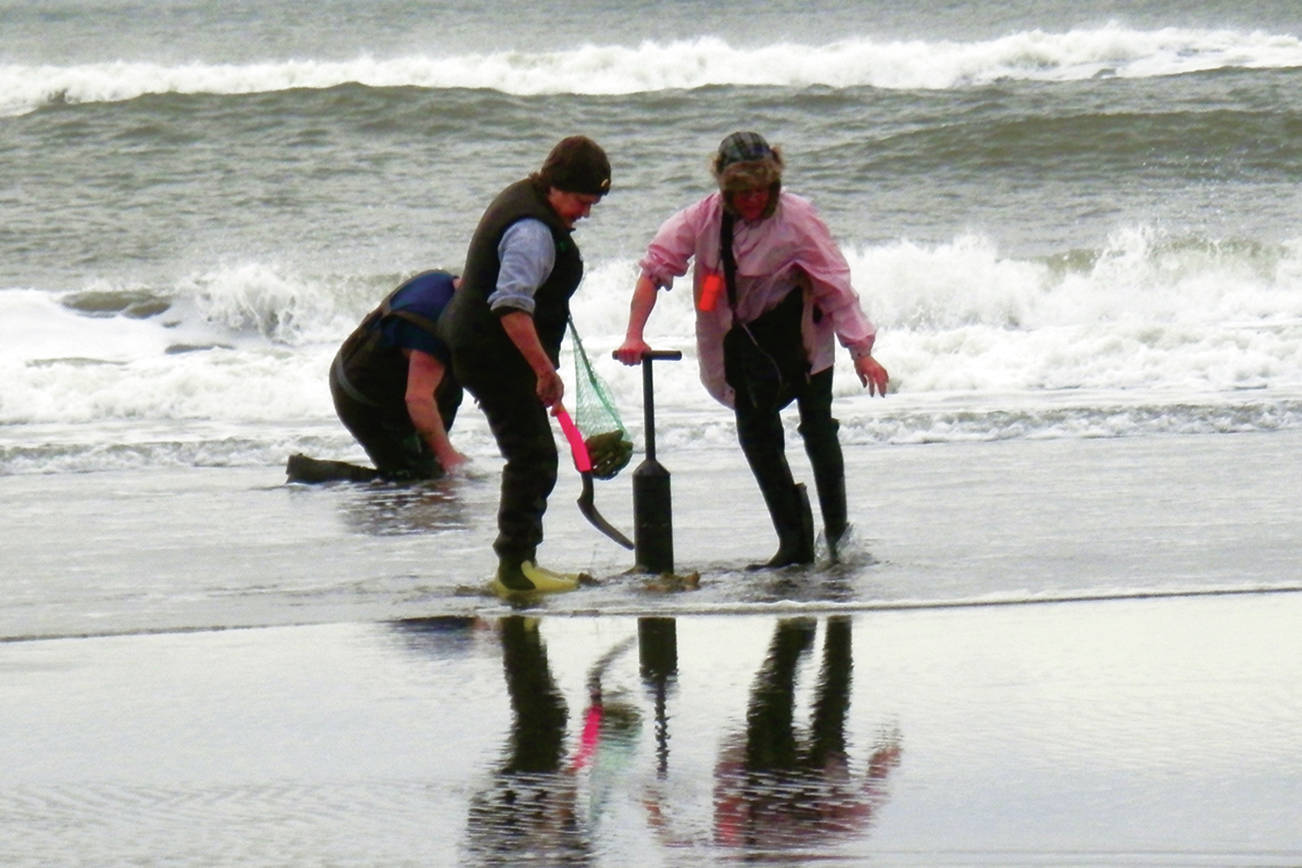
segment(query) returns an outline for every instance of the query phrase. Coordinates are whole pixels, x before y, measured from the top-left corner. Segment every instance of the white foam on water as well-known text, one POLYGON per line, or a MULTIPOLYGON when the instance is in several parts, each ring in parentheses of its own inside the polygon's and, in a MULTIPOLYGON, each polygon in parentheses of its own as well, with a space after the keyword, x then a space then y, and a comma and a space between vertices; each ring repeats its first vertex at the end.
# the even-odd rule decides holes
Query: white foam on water
POLYGON ((0 114, 21 114, 51 102, 114 102, 157 93, 240 94, 327 87, 356 82, 372 87, 485 88, 512 94, 629 94, 722 85, 913 89, 948 89, 1008 80, 1075 81, 1104 75, 1143 78, 1228 68, 1286 68, 1302 66, 1302 40, 1294 35, 1253 31, 1167 27, 1150 31, 1115 24, 1057 32, 1026 30, 987 40, 882 40, 859 35, 822 45, 780 42, 741 48, 717 37, 631 44, 586 44, 573 49, 543 52, 512 50, 467 54, 378 57, 363 54, 346 61, 299 59, 250 63, 164 63, 145 60, 123 60, 67 66, 0 63, 0 114))

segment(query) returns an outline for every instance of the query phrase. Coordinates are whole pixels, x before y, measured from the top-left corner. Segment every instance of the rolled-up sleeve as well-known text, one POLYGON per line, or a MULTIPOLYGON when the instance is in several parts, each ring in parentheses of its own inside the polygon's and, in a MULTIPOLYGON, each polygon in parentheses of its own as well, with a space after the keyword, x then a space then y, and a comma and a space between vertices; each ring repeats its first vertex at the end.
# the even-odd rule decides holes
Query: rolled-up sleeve
POLYGON ((550 229, 541 221, 534 218, 525 218, 514 223, 504 232, 498 246, 500 266, 495 290, 488 295, 490 310, 499 315, 518 310, 532 314, 535 307, 534 294, 551 273, 555 264, 555 244, 550 229))
POLYGON ((849 265, 829 229, 806 200, 792 196, 786 203, 792 224, 797 227, 802 237, 799 267, 808 277, 814 302, 825 318, 825 328, 835 334, 840 343, 856 358, 870 353, 875 340, 876 328, 863 310, 858 294, 852 286, 849 265))
POLYGON ((672 289, 674 279, 685 274, 692 258, 696 254, 701 237, 701 229, 708 216, 708 199, 675 213, 662 224, 639 263, 643 275, 659 288, 672 289))

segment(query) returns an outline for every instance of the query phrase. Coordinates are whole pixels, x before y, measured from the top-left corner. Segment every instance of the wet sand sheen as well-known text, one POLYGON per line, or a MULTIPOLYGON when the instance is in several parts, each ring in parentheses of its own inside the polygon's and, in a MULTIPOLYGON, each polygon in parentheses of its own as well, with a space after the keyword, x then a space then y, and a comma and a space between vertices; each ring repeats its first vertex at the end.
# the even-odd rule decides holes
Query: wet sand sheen
MULTIPOLYGON (((1302 595, 1293 592, 1302 519, 1293 493, 1297 432, 1268 434, 847 449, 858 544, 848 564, 760 576, 739 569, 772 546, 754 487, 734 451, 686 450, 661 455, 674 475, 676 563, 703 573, 700 591, 654 594, 626 570, 627 553, 596 535, 573 507, 574 479, 563 476, 548 516, 547 560, 592 569, 607 580, 522 613, 464 588, 488 574, 496 481, 490 474, 449 487, 302 489, 280 485, 279 467, 0 477, 0 491, 12 504, 4 534, 7 579, 0 650, 0 755, 9 785, 0 797, 0 862, 23 865, 147 862, 446 864, 509 862, 674 865, 756 859, 929 864, 1296 864, 1302 857, 1297 827, 1302 595)), ((626 482, 599 490, 600 508, 617 526, 630 527, 626 482)))
POLYGON ((631 851, 646 865, 731 861, 744 853, 912 863, 1103 862, 1290 864, 1302 856, 1294 813, 1302 788, 1294 760, 1299 750, 1302 595, 1280 594, 794 616, 460 618, 11 643, 0 648, 7 700, 0 727, 10 785, 0 805, 0 855, 9 864, 145 861, 279 863, 286 861, 451 864, 502 858, 622 865, 631 851), (539 802, 537 817, 501 807, 526 794, 539 802))

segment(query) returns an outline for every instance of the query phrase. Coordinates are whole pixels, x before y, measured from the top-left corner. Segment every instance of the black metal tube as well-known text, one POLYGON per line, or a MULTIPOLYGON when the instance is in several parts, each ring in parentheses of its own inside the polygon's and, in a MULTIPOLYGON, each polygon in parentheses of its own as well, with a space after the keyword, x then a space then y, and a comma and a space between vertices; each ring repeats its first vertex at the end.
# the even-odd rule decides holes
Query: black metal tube
POLYGON ((649 355, 643 357, 642 365, 644 406, 645 448, 646 460, 653 463, 656 459, 654 403, 653 362, 649 355))
POLYGON ((655 437, 653 362, 659 360, 678 360, 683 357, 681 351, 649 351, 642 356, 645 426, 646 457, 633 473, 634 547, 637 569, 658 574, 673 573, 672 507, 669 472, 656 461, 655 437))

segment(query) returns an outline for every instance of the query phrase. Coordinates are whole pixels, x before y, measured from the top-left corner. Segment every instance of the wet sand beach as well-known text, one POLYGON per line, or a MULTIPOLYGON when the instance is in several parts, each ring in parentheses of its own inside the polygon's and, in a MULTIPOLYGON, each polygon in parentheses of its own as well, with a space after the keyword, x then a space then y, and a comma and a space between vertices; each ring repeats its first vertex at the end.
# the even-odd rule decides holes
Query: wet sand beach
MULTIPOLYGON (((660 455, 674 474, 676 566, 702 572, 700 590, 660 594, 624 571, 630 557, 583 523, 564 472, 547 521, 550 560, 595 570, 604 583, 520 610, 475 592, 486 574, 496 480, 489 474, 448 487, 282 486, 276 468, 4 477, 6 546, 11 591, 2 610, 0 746, 9 784, 0 800, 0 860, 8 864, 711 864, 758 858, 783 864, 1296 864, 1302 857, 1297 821, 1301 654, 1294 432, 1278 434, 900 446, 850 450, 857 543, 847 563, 758 575, 740 569, 772 544, 739 456, 723 450, 660 455)), ((598 502, 616 525, 630 527, 627 480, 599 487, 598 502)))
MULTIPOLYGON (((579 478, 565 466, 549 506, 540 561, 560 568, 588 570, 601 584, 542 602, 543 612, 667 614, 833 606, 854 608, 959 602, 1058 599, 1298 588, 1302 511, 1295 494, 1302 475, 1297 459, 1302 432, 846 447, 853 540, 840 565, 773 573, 746 573, 744 565, 769 555, 776 543, 754 483, 735 448, 662 448, 658 457, 671 474, 674 562, 679 572, 701 572, 701 589, 688 595, 649 595, 643 578, 625 575, 634 557, 586 524, 575 505, 579 478)), ((512 611, 480 593, 493 573, 498 458, 478 453, 474 477, 420 486, 346 485, 327 487, 285 485, 281 467, 202 468, 0 477, 0 496, 16 507, 3 517, 8 586, 0 617, 0 635, 11 638, 395 619, 448 614, 484 615, 512 611)), ((614 525, 632 534, 631 470, 596 487, 595 504, 614 525)), ((788 450, 798 478, 810 478, 802 453, 788 450)))
POLYGON ((0 650, 7 699, 1 725, 9 785, 0 801, 0 858, 13 865, 99 864, 721 864, 755 858, 780 864, 1296 864, 1302 852, 1296 820, 1302 777, 1297 770, 1302 596, 1268 594, 837 614, 454 618, 12 643, 0 650), (605 711, 590 734, 595 704, 605 711))

